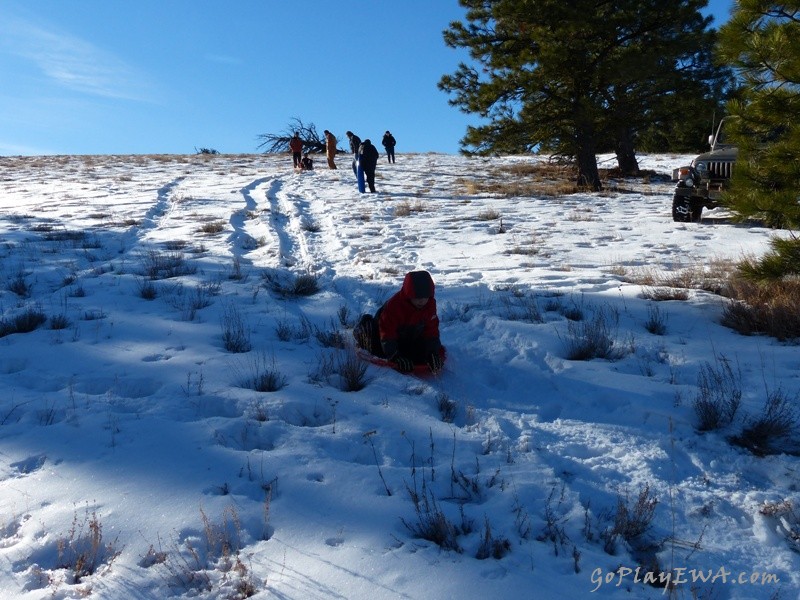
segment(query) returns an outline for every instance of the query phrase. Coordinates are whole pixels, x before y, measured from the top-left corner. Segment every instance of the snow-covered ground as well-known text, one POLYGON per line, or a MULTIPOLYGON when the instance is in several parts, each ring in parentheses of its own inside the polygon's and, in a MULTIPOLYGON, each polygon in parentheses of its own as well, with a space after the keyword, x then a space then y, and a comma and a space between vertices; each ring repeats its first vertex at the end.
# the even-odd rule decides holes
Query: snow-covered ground
MULTIPOLYGON (((243 598, 316 599, 659 598, 666 592, 643 582, 658 567, 672 575, 676 598, 797 598, 800 587, 800 476, 796 455, 757 457, 728 442, 776 390, 797 399, 798 348, 763 337, 743 337, 720 325, 722 298, 695 290, 686 299, 655 302, 643 283, 764 252, 773 231, 711 219, 697 225, 671 221, 671 184, 663 177, 609 184, 605 193, 507 198, 471 190, 499 166, 532 158, 481 159, 421 153, 399 156, 395 165, 379 163, 376 195, 358 193, 348 159, 339 157, 339 169, 294 174, 289 156, 52 157, 0 158, 0 307, 6 328, 22 315, 48 317, 35 331, 0 337, 0 588, 3 598, 243 598), (397 290, 407 270, 428 269, 435 279, 447 361, 443 374, 417 378, 369 365, 363 390, 343 392, 343 374, 355 367, 350 331, 359 314, 374 310, 397 290), (694 408, 702 373, 731 374, 741 386, 743 404, 730 426, 701 434, 694 408), (568 351, 593 325, 607 333, 614 359, 569 360, 568 351), (648 528, 628 541, 610 534, 616 522, 635 526, 637 518, 648 528), (423 524, 449 535, 450 550, 418 537, 423 524), (286 294, 288 287, 311 281, 320 291, 310 296, 286 294), (257 392, 250 382, 271 379, 278 391, 257 392), (227 342, 252 347, 247 353, 225 350, 227 342)), ((686 156, 641 156, 641 166, 668 175, 686 156)))

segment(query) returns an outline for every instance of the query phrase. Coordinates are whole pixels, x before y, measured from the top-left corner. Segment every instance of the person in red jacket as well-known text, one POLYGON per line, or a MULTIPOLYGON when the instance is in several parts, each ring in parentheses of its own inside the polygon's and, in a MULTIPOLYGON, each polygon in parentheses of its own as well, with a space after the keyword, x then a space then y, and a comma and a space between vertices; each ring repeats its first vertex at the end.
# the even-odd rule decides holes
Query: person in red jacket
POLYGON ((395 364, 401 372, 411 372, 416 365, 427 365, 433 373, 442 369, 443 355, 439 332, 439 322, 434 292, 435 286, 431 275, 426 271, 412 271, 405 275, 401 289, 380 307, 375 315, 363 315, 354 330, 354 335, 357 345, 376 356, 388 359, 395 364))
POLYGON ((303 142, 299 136, 299 132, 295 132, 289 143, 289 147, 292 153, 293 157, 293 164, 294 168, 300 168, 302 159, 303 142))

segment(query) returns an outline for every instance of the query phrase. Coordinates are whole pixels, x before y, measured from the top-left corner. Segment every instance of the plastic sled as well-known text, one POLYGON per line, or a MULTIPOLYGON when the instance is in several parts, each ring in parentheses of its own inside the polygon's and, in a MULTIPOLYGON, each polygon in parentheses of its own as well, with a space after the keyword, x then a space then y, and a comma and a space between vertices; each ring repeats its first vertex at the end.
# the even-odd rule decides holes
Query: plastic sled
MULTIPOLYGON (((364 349, 357 347, 356 352, 357 356, 363 360, 379 366, 392 368, 400 372, 396 363, 388 359, 376 356, 364 349)), ((428 365, 424 364, 415 364, 414 368, 411 372, 403 374, 410 374, 419 376, 434 375, 437 373, 432 373, 428 365)), ((440 352, 443 364, 446 359, 446 349, 442 345, 440 352)))

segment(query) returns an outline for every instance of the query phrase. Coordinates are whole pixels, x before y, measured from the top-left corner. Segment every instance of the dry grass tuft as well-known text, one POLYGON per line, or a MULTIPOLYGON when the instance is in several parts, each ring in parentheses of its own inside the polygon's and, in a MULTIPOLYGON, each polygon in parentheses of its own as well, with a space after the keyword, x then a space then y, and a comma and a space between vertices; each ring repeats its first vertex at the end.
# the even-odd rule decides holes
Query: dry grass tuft
POLYGON ((724 309, 722 323, 740 333, 746 335, 765 334, 782 341, 800 339, 800 279, 791 279, 760 283, 749 281, 740 277, 736 277, 731 280, 727 296, 732 299, 724 309))
POLYGON ((632 269, 620 267, 614 269, 614 273, 624 281, 643 286, 642 297, 655 301, 672 300, 686 300, 689 296, 688 290, 701 290, 720 295, 728 295, 730 289, 731 281, 735 274, 735 266, 732 261, 721 259, 711 259, 706 262, 686 267, 679 268, 670 272, 660 272, 650 267, 641 267, 632 269))
POLYGON ((574 165, 554 162, 530 162, 526 161, 492 168, 480 177, 461 178, 457 182, 468 195, 487 194, 495 194, 505 196, 550 196, 555 197, 575 193, 581 191, 575 182, 577 178, 577 171, 574 165))
POLYGON ((723 311, 722 324, 744 335, 767 335, 782 341, 800 340, 800 278, 793 276, 777 280, 756 281, 743 274, 741 265, 746 263, 735 263, 728 259, 712 259, 705 262, 666 273, 656 271, 650 267, 631 268, 615 267, 615 274, 625 281, 643 286, 641 296, 654 301, 675 300, 687 300, 690 290, 700 290, 709 292, 729 299, 723 311))

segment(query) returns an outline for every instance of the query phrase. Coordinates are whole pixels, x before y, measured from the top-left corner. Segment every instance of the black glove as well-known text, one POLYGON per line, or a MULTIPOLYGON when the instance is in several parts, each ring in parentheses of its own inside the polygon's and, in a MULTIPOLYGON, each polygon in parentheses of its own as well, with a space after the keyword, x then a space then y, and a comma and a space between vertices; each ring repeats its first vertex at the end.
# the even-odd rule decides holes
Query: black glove
POLYGON ((443 362, 439 351, 435 351, 428 356, 427 364, 432 372, 435 373, 441 370, 443 366, 443 362))
POLYGON ((414 371, 414 364, 412 360, 404 356, 396 355, 393 359, 397 366, 397 368, 400 372, 407 373, 414 371))

